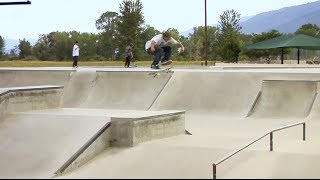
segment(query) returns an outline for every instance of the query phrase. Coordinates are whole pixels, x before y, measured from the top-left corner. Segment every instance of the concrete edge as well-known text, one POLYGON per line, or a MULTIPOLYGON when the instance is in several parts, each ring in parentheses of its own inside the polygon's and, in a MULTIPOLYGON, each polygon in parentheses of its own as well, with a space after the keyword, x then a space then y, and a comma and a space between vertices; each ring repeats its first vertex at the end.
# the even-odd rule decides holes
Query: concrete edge
POLYGON ((56 108, 61 107, 61 100, 62 96, 60 94, 63 90, 64 86, 29 86, 27 87, 22 87, 4 88, 0 89, 0 122, 4 121, 9 114, 16 112, 21 112, 25 111, 56 108), (44 93, 41 97, 38 95, 44 93), (39 98, 33 98, 38 97, 39 98), (46 99, 49 98, 49 100, 46 99))
POLYGON ((83 145, 80 149, 76 152, 54 173, 56 177, 57 176, 60 175, 66 172, 69 172, 78 167, 84 164, 95 156, 100 153, 100 151, 96 151, 93 153, 87 153, 86 155, 86 152, 95 141, 102 135, 106 132, 106 130, 110 128, 111 126, 111 122, 108 122, 83 145), (86 157, 86 156, 90 156, 91 157, 86 157), (83 159, 82 161, 80 160, 83 159))
POLYGON ((2 96, 8 94, 12 92, 31 91, 38 90, 57 89, 62 89, 65 87, 62 85, 58 86, 54 86, 48 85, 46 86, 30 86, 16 87, 4 88, 0 88, 0 90, 4 90, 1 92, 0 91, 0 96, 2 96))

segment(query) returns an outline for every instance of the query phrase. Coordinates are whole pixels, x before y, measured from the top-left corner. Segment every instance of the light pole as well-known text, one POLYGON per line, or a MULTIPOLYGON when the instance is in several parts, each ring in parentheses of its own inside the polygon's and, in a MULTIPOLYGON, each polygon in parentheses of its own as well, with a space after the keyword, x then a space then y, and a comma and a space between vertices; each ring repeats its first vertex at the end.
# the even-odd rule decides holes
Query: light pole
POLYGON ((23 5, 30 4, 32 3, 28 0, 27 1, 19 2, 0 2, 0 5, 23 5))
POLYGON ((207 66, 208 54, 208 40, 207 25, 207 1, 205 0, 205 66, 207 66))

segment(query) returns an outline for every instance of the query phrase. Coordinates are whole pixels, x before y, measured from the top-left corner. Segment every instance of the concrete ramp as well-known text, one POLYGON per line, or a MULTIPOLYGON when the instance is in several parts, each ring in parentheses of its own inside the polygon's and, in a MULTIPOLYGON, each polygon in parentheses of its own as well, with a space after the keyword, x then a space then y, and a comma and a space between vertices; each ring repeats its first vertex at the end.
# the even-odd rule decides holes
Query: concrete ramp
POLYGON ((29 178, 33 179, 42 178, 49 178, 53 177, 55 172, 91 138, 107 123, 110 121, 110 118, 99 116, 68 115, 57 115, 48 113, 40 114, 21 114, 13 115, 0 124, 0 140, 1 144, 0 149, 0 178, 29 178))
POLYGON ((319 120, 320 118, 320 95, 319 97, 320 92, 319 94, 320 88, 318 83, 318 86, 317 93, 316 93, 314 102, 310 113, 308 117, 307 116, 307 120, 312 120, 320 122, 319 120))
POLYGON ((164 89, 151 108, 151 110, 169 110, 167 109, 185 110, 188 112, 203 112, 218 115, 238 117, 244 117, 247 113, 255 99, 256 94, 259 92, 261 84, 261 75, 253 76, 249 73, 241 72, 236 73, 230 72, 224 72, 188 71, 187 72, 181 71, 175 71, 172 78, 164 89))
POLYGON ((71 73, 70 78, 70 79, 66 88, 65 87, 65 91, 63 99, 63 107, 67 108, 74 107, 78 107, 87 100, 88 96, 89 93, 96 84, 97 74, 96 75, 96 70, 92 69, 79 69, 76 71, 71 73))
POLYGON ((253 109, 251 117, 258 118, 303 118, 307 117, 313 105, 316 96, 318 83, 317 81, 312 81, 278 80, 265 80, 262 84, 261 96, 257 101, 257 103, 253 109))
MULTIPOLYGON (((155 77, 148 75, 148 71, 127 72, 123 71, 97 71, 97 77, 96 82, 87 96, 87 99, 78 107, 87 108, 116 109, 129 110, 147 110, 152 104, 158 96, 167 83, 171 77, 171 73, 165 73, 155 77)), ((72 89, 80 89, 83 87, 77 86, 72 89)))
POLYGON ((73 71, 69 70, 49 70, 21 69, 17 70, 11 69, 7 69, 9 70, 0 70, 0 88, 11 87, 26 86, 30 86, 51 85, 66 85, 69 79, 69 74, 73 71))

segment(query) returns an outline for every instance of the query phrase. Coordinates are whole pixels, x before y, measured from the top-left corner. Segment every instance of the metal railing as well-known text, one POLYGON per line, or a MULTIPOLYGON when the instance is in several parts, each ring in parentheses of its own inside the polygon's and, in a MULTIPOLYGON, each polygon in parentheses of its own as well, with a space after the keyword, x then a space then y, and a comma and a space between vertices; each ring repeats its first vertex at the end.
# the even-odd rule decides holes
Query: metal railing
POLYGON ((27 1, 23 1, 11 2, 0 2, 0 5, 28 5, 32 3, 28 0, 27 1))
POLYGON ((270 136, 270 151, 273 151, 273 133, 281 130, 293 127, 300 125, 303 125, 303 141, 307 140, 306 139, 306 123, 304 122, 300 122, 290 125, 286 126, 276 129, 275 129, 264 135, 249 143, 243 147, 233 152, 220 160, 216 163, 213 163, 212 165, 213 169, 213 179, 216 179, 217 169, 216 171, 216 166, 220 164, 233 156, 238 153, 245 149, 251 145, 255 143, 263 138, 267 136, 270 136))

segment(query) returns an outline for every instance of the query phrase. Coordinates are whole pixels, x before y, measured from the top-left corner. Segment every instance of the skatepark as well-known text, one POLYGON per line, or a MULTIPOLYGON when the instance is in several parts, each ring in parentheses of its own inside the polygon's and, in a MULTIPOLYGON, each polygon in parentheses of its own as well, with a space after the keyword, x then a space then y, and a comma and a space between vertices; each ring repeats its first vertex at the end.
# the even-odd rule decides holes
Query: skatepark
POLYGON ((319 178, 318 162, 320 161, 320 119, 320 99, 319 95, 320 69, 319 65, 286 65, 222 65, 203 67, 174 67, 171 72, 150 77, 151 68, 81 67, 74 69, 66 67, 46 68, 0 68, 0 178, 7 178, 144 178, 156 179, 161 178, 213 178, 213 164, 217 164, 216 169, 216 179, 241 178, 319 178), (272 149, 269 133, 273 132, 272 149))

